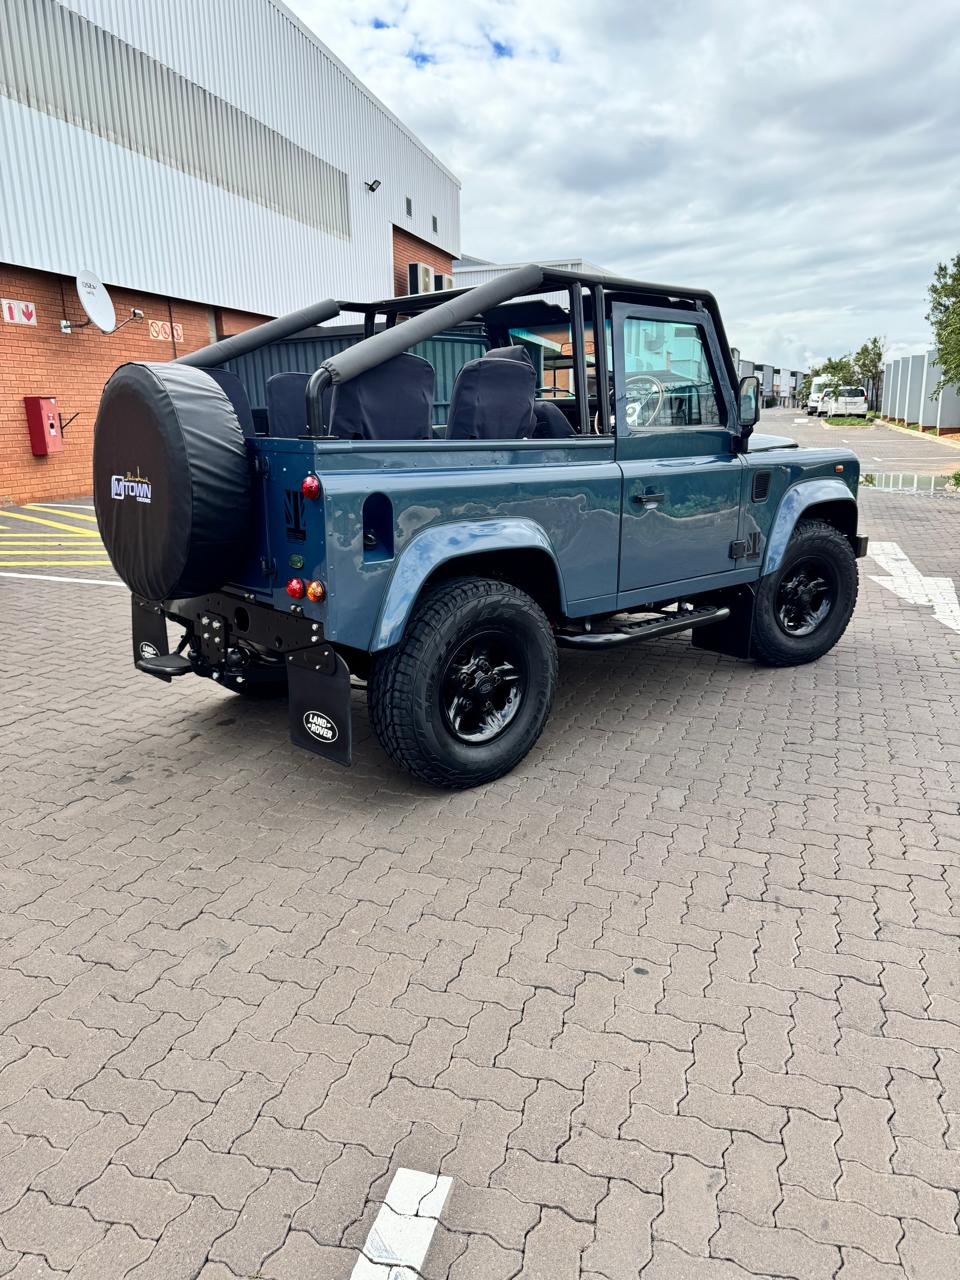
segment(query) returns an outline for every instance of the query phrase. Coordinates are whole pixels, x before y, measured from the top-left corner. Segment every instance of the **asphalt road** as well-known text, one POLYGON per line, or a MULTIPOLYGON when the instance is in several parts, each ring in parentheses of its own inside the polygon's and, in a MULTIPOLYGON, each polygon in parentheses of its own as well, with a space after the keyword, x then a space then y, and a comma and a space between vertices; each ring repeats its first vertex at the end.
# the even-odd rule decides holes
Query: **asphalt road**
POLYGON ((960 438, 952 443, 944 439, 897 430, 881 425, 829 427, 824 420, 808 416, 801 411, 782 409, 763 410, 758 430, 791 436, 802 445, 822 447, 826 444, 845 444, 860 456, 863 472, 938 474, 950 474, 960 470, 960 438))

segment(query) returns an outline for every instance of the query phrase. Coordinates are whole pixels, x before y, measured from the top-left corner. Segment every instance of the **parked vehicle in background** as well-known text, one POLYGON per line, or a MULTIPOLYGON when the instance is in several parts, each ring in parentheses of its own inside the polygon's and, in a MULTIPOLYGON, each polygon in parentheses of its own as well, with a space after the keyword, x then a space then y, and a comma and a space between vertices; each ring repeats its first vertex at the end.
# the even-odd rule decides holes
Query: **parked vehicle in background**
POLYGON ((868 414, 868 402, 865 389, 860 386, 844 386, 834 390, 831 394, 829 413, 836 416, 849 416, 866 418, 868 414))
POLYGON ((830 416, 836 413, 836 408, 837 388, 831 387, 827 387, 821 392, 819 403, 817 407, 817 416, 822 417, 830 416))
POLYGON ((437 787, 471 787, 504 775, 531 751, 546 723, 558 678, 558 646, 589 653, 690 630, 696 646, 781 667, 808 663, 834 648, 851 618, 866 539, 858 531, 858 459, 847 449, 802 449, 785 437, 755 434, 760 386, 757 377, 738 378, 715 299, 707 292, 530 265, 469 289, 358 303, 329 300, 166 363, 127 363, 106 384, 95 430, 94 495, 100 530, 113 564, 133 593, 133 658, 139 670, 164 682, 194 673, 243 696, 286 695, 293 743, 346 765, 352 756, 351 678, 366 684, 370 723, 388 756, 420 779, 437 787), (255 415, 246 386, 224 363, 342 313, 360 313, 365 337, 311 369, 274 374, 255 415), (435 366, 412 349, 441 338, 463 357, 444 407, 436 397, 435 366), (171 652, 167 623, 183 631, 171 652), (569 356, 571 377, 553 376, 569 356))
POLYGON ((820 404, 824 391, 828 388, 829 381, 828 377, 818 376, 813 378, 807 404, 807 415, 814 416, 820 412, 820 404))

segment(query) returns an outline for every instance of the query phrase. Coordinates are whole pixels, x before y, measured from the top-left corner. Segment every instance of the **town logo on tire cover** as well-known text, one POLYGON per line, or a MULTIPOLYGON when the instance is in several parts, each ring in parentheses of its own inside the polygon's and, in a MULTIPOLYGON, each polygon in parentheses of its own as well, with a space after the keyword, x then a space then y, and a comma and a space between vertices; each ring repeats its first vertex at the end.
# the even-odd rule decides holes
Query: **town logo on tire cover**
POLYGON ((111 497, 115 500, 122 500, 129 497, 135 498, 138 503, 150 504, 152 500, 152 483, 146 478, 141 476, 138 467, 136 476, 131 475, 128 469, 125 475, 111 475, 111 497))
POLYGON ((336 724, 325 714, 315 711, 309 711, 303 714, 303 724, 306 731, 315 739, 324 743, 334 743, 339 736, 336 724))

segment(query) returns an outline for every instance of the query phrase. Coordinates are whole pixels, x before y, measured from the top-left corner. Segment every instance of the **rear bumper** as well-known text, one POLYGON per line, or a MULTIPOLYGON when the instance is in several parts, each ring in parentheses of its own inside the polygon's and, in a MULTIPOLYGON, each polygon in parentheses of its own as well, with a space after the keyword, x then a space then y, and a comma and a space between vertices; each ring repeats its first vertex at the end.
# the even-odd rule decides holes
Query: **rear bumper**
POLYGON ((163 601, 161 605, 132 596, 133 657, 139 669, 169 683, 171 676, 159 660, 170 652, 166 624, 168 619, 186 629, 177 651, 194 673, 212 679, 237 693, 244 693, 261 678, 287 688, 290 736, 294 744, 346 765, 352 759, 352 734, 349 669, 343 659, 323 637, 322 625, 294 612, 288 613, 239 597, 217 592, 208 596, 163 601))

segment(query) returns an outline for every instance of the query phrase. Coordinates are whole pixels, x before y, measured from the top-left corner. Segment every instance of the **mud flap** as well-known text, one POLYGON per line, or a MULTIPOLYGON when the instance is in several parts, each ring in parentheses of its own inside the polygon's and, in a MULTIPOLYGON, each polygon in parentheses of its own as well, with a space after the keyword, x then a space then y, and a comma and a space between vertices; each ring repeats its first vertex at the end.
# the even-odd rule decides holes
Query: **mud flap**
POLYGON ((751 654, 755 593, 751 584, 745 584, 718 595, 712 602, 725 605, 730 609, 730 615, 725 621, 696 628, 691 633, 692 646, 737 658, 749 658, 751 654))
POLYGON ((293 743, 342 765, 350 765, 352 761, 352 735, 351 690, 349 669, 343 659, 327 645, 309 650, 302 650, 289 655, 287 664, 290 736, 293 743))
MULTIPOLYGON (((132 638, 134 663, 139 665, 141 660, 147 660, 168 654, 169 650, 166 622, 161 606, 150 602, 134 594, 132 598, 132 638)), ((157 678, 169 683, 171 676, 149 671, 157 678)))

